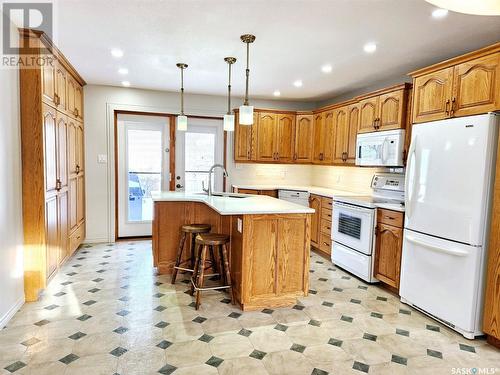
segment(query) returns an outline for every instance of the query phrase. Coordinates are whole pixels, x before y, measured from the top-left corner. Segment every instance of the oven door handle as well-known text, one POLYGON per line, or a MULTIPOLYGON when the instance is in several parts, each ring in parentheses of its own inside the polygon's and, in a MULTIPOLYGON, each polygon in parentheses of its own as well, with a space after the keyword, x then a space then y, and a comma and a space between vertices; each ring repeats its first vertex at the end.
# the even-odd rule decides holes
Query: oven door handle
POLYGON ((334 210, 335 212, 335 208, 340 209, 350 210, 353 211, 369 213, 374 210, 373 208, 361 207, 360 207, 346 203, 339 202, 335 202, 334 205, 334 210))

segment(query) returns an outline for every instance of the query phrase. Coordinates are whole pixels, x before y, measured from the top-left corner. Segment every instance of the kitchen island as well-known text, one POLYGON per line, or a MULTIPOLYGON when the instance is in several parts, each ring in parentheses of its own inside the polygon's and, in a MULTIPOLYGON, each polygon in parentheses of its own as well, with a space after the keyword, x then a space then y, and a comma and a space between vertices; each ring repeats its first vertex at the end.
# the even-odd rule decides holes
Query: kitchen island
MULTIPOLYGON (((175 262, 180 236, 180 227, 185 224, 194 223, 210 223, 214 232, 230 235, 231 240, 229 246, 231 273, 235 299, 243 310, 251 310, 274 307, 295 305, 297 296, 304 296, 308 294, 310 245, 310 226, 313 209, 270 197, 239 194, 212 195, 178 192, 159 192, 153 194, 154 212, 152 235, 154 265, 160 274, 171 274, 175 262)), ((183 253, 188 257, 190 252, 183 253)))

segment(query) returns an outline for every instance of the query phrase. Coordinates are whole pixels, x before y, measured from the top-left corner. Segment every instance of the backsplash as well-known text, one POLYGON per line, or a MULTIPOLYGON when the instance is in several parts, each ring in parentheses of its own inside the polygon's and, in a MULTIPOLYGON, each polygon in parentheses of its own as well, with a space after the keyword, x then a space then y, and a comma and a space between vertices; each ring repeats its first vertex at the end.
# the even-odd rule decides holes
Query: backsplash
POLYGON ((350 191, 363 194, 371 194, 370 182, 375 173, 384 171, 386 169, 380 168, 348 167, 337 166, 311 166, 311 185, 350 191))
POLYGON ((228 163, 229 181, 229 186, 233 184, 237 185, 240 184, 257 185, 276 184, 301 185, 311 185, 311 175, 312 171, 310 165, 289 165, 283 164, 279 165, 273 164, 247 164, 241 163, 235 164, 231 162, 228 163))

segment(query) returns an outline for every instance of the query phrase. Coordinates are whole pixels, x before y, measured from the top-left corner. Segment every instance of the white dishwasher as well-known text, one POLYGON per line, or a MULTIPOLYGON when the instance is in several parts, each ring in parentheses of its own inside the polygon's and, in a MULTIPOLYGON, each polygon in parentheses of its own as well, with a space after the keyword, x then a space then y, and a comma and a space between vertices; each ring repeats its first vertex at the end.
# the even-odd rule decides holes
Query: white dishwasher
POLYGON ((309 197, 310 195, 308 191, 285 190, 280 190, 278 191, 278 195, 279 199, 285 200, 294 203, 304 206, 309 207, 309 197))

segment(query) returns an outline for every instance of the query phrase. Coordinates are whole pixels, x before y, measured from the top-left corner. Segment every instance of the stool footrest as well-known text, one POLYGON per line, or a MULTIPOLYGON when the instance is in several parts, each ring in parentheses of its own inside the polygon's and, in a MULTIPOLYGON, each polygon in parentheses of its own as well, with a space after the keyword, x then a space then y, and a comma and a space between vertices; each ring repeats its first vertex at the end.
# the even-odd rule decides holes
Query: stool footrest
POLYGON ((231 287, 230 285, 226 285, 209 287, 197 287, 191 279, 191 283, 193 287, 194 291, 202 291, 213 290, 226 289, 231 287))

